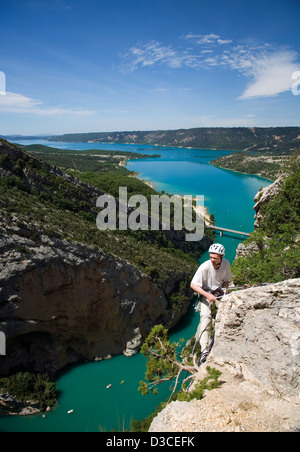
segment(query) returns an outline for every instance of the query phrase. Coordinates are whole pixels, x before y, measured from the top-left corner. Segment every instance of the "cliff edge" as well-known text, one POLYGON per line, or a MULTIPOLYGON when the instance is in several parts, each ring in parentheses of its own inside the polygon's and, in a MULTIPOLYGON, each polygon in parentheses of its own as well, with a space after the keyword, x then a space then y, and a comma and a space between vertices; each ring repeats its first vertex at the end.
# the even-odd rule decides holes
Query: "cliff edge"
POLYGON ((205 377, 207 365, 214 367, 222 372, 220 388, 207 392, 202 400, 194 400, 190 402, 172 402, 154 419, 149 432, 237 432, 241 431, 252 432, 300 431, 300 423, 300 279, 291 279, 279 283, 238 291, 223 297, 216 319, 215 342, 213 350, 206 363, 199 370, 199 381, 205 377))

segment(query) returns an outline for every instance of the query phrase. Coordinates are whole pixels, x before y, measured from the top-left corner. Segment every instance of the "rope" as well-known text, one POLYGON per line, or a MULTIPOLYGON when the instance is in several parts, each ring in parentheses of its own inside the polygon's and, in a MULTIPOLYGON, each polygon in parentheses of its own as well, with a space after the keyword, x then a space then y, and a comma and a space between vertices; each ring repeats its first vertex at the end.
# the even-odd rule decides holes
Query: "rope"
POLYGON ((239 286, 228 289, 231 291, 229 293, 236 290, 244 290, 255 287, 260 287, 270 285, 276 283, 271 282, 273 283, 266 283, 244 284, 243 286, 239 286))

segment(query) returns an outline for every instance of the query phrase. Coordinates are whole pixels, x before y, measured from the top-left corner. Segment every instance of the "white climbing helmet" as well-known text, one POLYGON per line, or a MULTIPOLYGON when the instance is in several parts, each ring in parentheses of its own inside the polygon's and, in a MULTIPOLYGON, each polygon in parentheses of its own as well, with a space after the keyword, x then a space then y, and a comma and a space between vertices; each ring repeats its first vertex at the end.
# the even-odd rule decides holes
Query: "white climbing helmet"
POLYGON ((225 254, 225 249, 223 245, 216 243, 214 244, 212 244, 209 249, 209 253, 219 254, 220 255, 224 256, 225 254))

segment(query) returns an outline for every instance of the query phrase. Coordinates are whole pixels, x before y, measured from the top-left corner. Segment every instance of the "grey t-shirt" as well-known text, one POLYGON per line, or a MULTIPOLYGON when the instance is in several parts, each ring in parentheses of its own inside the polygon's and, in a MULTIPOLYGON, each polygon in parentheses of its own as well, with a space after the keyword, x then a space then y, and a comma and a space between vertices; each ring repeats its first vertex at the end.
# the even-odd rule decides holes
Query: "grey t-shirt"
POLYGON ((229 261, 223 258, 220 268, 217 270, 215 270, 211 261, 209 260, 202 264, 198 269, 193 278, 192 283, 198 285, 206 291, 215 290, 219 287, 221 287, 225 282, 229 282, 231 277, 230 265, 229 261))

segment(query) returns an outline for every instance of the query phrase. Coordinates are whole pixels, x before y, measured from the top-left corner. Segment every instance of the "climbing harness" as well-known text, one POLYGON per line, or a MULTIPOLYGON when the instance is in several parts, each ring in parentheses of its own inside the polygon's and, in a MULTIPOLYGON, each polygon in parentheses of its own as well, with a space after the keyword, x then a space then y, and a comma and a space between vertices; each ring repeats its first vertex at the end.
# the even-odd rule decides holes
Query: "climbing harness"
MULTIPOLYGON (((219 287, 214 290, 211 290, 207 292, 210 293, 214 295, 216 299, 220 299, 224 296, 224 292, 222 288, 223 287, 219 287)), ((195 311, 198 312, 200 312, 201 308, 201 302, 200 297, 201 297, 198 293, 198 301, 195 307, 195 311)))
MULTIPOLYGON (((259 284, 245 284, 242 286, 237 286, 228 288, 229 292, 226 295, 227 295, 233 292, 241 290, 244 290, 255 287, 261 287, 273 284, 275 283, 261 283, 259 284)), ((216 299, 220 299, 225 295, 223 291, 221 287, 219 287, 214 291, 208 291, 214 295, 218 295, 216 297, 216 299), (218 294, 218 291, 220 291, 220 294, 218 294)), ((200 312, 200 307, 201 305, 198 296, 198 301, 195 306, 195 310, 196 312, 200 312)))

